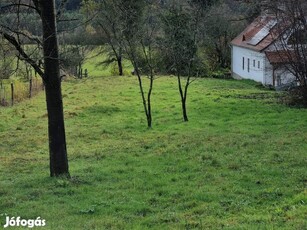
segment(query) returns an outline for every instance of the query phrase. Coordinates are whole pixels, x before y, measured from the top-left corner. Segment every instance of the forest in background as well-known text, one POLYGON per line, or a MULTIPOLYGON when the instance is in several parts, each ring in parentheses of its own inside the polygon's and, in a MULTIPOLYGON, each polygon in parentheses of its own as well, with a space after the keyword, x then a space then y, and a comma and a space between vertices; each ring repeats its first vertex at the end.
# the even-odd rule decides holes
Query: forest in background
MULTIPOLYGON (((61 54, 62 66, 72 74, 76 74, 76 69, 82 65, 89 50, 93 49, 93 46, 102 46, 101 52, 108 55, 108 57, 103 64, 111 64, 116 61, 116 55, 113 51, 113 47, 118 48, 121 38, 115 38, 115 33, 118 33, 124 25, 120 20, 121 15, 115 16, 112 10, 106 13, 101 7, 109 8, 114 7, 115 3, 119 5, 124 5, 124 1, 100 1, 105 2, 104 6, 94 3, 99 1, 77 0, 71 0, 65 1, 57 0, 58 17, 57 18, 58 37, 61 45, 61 54)), ((181 17, 185 17, 192 22, 188 25, 186 23, 186 31, 181 31, 182 34, 188 34, 192 36, 194 32, 190 30, 189 26, 197 20, 199 20, 197 31, 197 52, 202 64, 204 70, 203 73, 207 76, 211 74, 223 75, 230 67, 230 53, 229 42, 252 20, 260 13, 260 7, 248 1, 222 0, 220 1, 198 1, 203 11, 201 17, 195 19, 195 11, 183 10, 181 17)), ((38 23, 39 17, 32 9, 22 9, 18 21, 18 29, 21 29, 26 36, 19 35, 23 45, 36 45, 31 52, 33 59, 41 59, 39 47, 37 49, 37 40, 40 39, 42 31, 41 25, 38 23)), ((189 1, 165 1, 154 1, 155 8, 150 10, 151 18, 157 18, 155 23, 161 23, 155 25, 161 29, 157 38, 163 40, 163 27, 161 17, 164 17, 168 8, 173 7, 177 7, 189 5, 189 1)), ((5 79, 12 75, 16 69, 16 65, 11 60, 16 54, 6 42, 2 39, 1 44, 1 78, 5 79)), ((1 24, 9 26, 16 24, 15 9, 1 8, 1 24)), ((6 6, 10 1, 1 1, 0 6, 6 6)), ((25 67, 21 63, 19 71, 26 72, 25 67)), ((123 59, 128 59, 127 55, 123 54, 123 59)), ((24 73, 16 74, 20 77, 25 75, 24 73)), ((171 72, 169 69, 165 70, 166 66, 163 72, 171 72)), ((28 3, 28 0, 25 0, 20 2, 28 3)), ((144 13, 149 15, 149 11, 144 13)), ((191 39, 188 35, 186 39, 191 39)))

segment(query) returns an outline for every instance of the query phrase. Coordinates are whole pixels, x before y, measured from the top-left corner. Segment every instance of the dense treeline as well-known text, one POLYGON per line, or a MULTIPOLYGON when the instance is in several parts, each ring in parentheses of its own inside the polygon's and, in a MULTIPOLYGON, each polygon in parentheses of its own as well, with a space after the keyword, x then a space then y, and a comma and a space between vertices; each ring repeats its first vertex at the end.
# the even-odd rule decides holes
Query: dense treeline
MULTIPOLYGON (((228 68, 230 67, 230 54, 229 43, 244 27, 248 21, 253 19, 260 12, 254 4, 235 1, 233 0, 209 1, 202 1, 198 0, 192 1, 183 0, 171 1, 163 1, 142 1, 144 10, 141 12, 146 12, 146 7, 150 7, 154 5, 154 9, 149 20, 156 23, 157 29, 157 41, 161 46, 161 41, 166 38, 167 32, 163 31, 167 26, 165 25, 169 12, 177 10, 182 23, 185 19, 189 25, 186 25, 184 32, 181 28, 181 33, 188 35, 192 35, 193 24, 197 23, 197 31, 195 34, 198 45, 197 52, 202 57, 203 67, 208 70, 214 70, 228 68)), ((87 26, 87 32, 90 32, 90 38, 96 36, 95 40, 89 39, 88 43, 97 44, 106 44, 110 45, 109 55, 110 57, 109 61, 113 60, 118 62, 120 58, 119 51, 122 51, 121 42, 123 33, 130 25, 123 27, 124 15, 120 13, 129 5, 126 1, 121 1, 117 0, 113 1, 94 1, 88 0, 83 3, 81 10, 83 14, 84 20, 89 19, 90 15, 96 15, 87 26)), ((160 71, 171 73, 168 66, 159 66, 160 71), (167 72, 165 68, 168 68, 167 72)), ((176 20, 175 18, 170 20, 176 20)))
MULTIPOLYGON (((158 39, 163 39, 165 26, 162 25, 166 14, 177 6, 182 17, 187 17, 191 20, 198 20, 197 39, 199 42, 199 55, 202 56, 203 68, 210 70, 229 68, 230 64, 230 55, 229 42, 246 24, 250 20, 256 16, 259 11, 253 4, 242 1, 229 0, 211 1, 202 1, 198 0, 192 1, 183 0, 171 1, 163 0, 165 1, 139 1, 144 3, 142 7, 145 7, 151 4, 155 6, 155 15, 151 16, 150 20, 155 20, 161 24, 155 25, 160 28, 158 39), (192 6, 197 6, 203 12, 195 19, 196 13, 192 6)), ((60 44, 73 45, 110 45, 110 49, 104 51, 109 53, 109 62, 116 61, 120 63, 118 59, 123 58, 123 49, 116 40, 121 36, 118 32, 124 31, 122 20, 120 12, 128 5, 127 1, 105 1, 57 0, 57 26, 60 44), (114 52, 117 48, 117 54, 114 52)), ((36 43, 35 37, 40 38, 42 29, 40 24, 38 23, 39 17, 33 9, 29 8, 19 8, 20 12, 18 28, 32 36, 26 36, 20 37, 25 44, 36 43)), ((11 28, 16 22, 14 15, 17 9, 3 7, 0 23, 11 28)), ((0 3, 3 6, 7 5, 10 1, 0 3)), ((165 68, 161 66, 160 70, 165 72, 165 68)), ((120 74, 124 70, 119 70, 120 74)), ((30 3, 25 0, 24 3, 30 3)), ((189 33, 192 31, 185 31, 189 33)))
POLYGON ((62 7, 63 7, 67 10, 72 11, 80 9, 80 8, 82 1, 83 0, 64 0, 66 1, 60 0, 56 0, 56 6, 57 8, 62 7))

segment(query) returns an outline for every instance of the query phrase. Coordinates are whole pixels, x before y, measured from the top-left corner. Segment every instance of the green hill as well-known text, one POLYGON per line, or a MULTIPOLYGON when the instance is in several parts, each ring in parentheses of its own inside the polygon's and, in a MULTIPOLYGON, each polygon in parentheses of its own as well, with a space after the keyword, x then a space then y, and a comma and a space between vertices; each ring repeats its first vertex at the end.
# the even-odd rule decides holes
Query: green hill
POLYGON ((45 229, 247 229, 306 229, 307 199, 306 193, 307 110, 290 108, 277 103, 277 93, 256 88, 253 82, 245 81, 202 79, 195 81, 190 87, 188 102, 189 123, 182 122, 176 78, 160 77, 155 81, 153 96, 153 129, 147 130, 136 78, 132 77, 103 77, 81 80, 72 80, 62 83, 71 179, 49 178, 47 120, 44 93, 10 108, 0 108, 0 225, 5 225, 5 216, 20 216, 24 219, 35 219, 39 216, 47 221, 45 229))

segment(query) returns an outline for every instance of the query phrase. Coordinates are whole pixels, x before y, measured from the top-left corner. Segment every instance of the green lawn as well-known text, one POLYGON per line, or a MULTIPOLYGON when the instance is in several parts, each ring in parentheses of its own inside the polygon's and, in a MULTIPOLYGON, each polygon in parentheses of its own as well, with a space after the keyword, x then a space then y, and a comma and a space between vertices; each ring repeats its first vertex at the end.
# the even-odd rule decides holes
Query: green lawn
POLYGON ((71 180, 49 178, 46 105, 43 92, 36 97, 9 108, 0 108, 0 226, 5 224, 5 215, 33 219, 39 216, 47 221, 46 229, 215 229, 306 229, 307 204, 307 172, 306 168, 307 138, 307 110, 290 108, 277 103, 277 93, 257 88, 253 82, 247 81, 199 79, 190 86, 188 101, 189 123, 182 122, 176 78, 160 77, 155 81, 153 96, 153 129, 147 130, 136 78, 132 77, 93 77, 80 81, 74 80, 63 82, 63 90, 70 171, 72 176, 71 180))

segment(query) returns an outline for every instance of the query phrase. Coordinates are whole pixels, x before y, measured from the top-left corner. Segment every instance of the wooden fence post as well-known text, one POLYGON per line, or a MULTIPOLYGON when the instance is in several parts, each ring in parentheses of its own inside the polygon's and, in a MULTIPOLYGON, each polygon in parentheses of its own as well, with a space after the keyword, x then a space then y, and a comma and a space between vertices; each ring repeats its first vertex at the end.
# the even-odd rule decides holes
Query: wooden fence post
POLYGON ((0 99, 1 101, 0 102, 2 106, 4 102, 4 88, 2 82, 2 81, 1 79, 0 86, 0 99))
POLYGON ((88 71, 89 70, 85 69, 84 77, 87 78, 88 76, 88 71))
POLYGON ((11 104, 13 107, 14 103, 14 85, 15 84, 11 83, 11 104))
POLYGON ((29 98, 33 97, 32 96, 32 78, 30 78, 29 83, 29 98))

